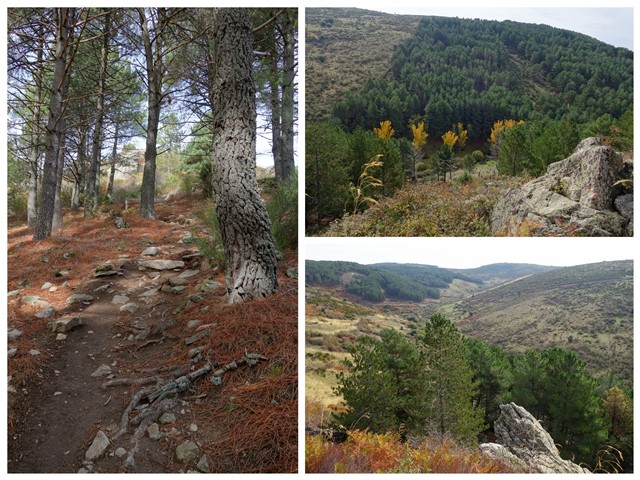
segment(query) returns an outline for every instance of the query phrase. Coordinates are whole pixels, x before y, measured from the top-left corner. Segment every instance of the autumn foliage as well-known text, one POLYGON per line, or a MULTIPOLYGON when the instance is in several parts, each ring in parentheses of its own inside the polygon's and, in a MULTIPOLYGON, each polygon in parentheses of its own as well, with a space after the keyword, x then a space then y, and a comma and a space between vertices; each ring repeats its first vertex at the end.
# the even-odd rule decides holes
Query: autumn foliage
POLYGON ((349 439, 344 443, 338 444, 327 441, 321 436, 307 436, 305 448, 306 473, 514 473, 513 469, 504 463, 486 457, 476 449, 462 446, 448 439, 430 438, 420 441, 416 446, 407 441, 403 443, 398 434, 377 434, 357 430, 349 432, 349 439))
POLYGON ((391 120, 386 120, 381 122, 380 123, 380 128, 374 128, 373 130, 376 135, 383 140, 386 141, 390 140, 394 136, 395 132, 391 125, 391 120))
POLYGON ((490 137, 488 141, 495 144, 498 140, 499 135, 502 131, 507 130, 517 125, 523 124, 525 122, 522 120, 518 121, 510 119, 505 120, 499 120, 495 122, 491 130, 490 137))

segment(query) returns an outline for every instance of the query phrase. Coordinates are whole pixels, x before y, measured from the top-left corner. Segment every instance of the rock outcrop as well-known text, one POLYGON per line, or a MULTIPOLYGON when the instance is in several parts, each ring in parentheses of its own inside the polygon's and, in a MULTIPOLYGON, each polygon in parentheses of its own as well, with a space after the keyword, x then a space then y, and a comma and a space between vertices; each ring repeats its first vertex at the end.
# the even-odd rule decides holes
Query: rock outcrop
POLYGON ((541 473, 590 473, 588 470, 570 461, 561 458, 553 440, 549 434, 533 416, 525 409, 513 403, 500 406, 501 414, 494 425, 494 429, 498 443, 480 444, 481 451, 490 457, 505 461, 519 470, 541 473))
POLYGON ((591 137, 580 142, 570 157, 550 165, 545 174, 516 189, 510 189, 504 197, 497 202, 492 211, 490 221, 493 234, 516 236, 524 234, 540 236, 623 236, 632 235, 632 217, 632 197, 623 202, 616 199, 625 194, 624 187, 615 183, 632 175, 632 164, 623 162, 622 157, 611 148, 602 144, 600 139, 591 137), (620 206, 624 202, 624 211, 620 206))

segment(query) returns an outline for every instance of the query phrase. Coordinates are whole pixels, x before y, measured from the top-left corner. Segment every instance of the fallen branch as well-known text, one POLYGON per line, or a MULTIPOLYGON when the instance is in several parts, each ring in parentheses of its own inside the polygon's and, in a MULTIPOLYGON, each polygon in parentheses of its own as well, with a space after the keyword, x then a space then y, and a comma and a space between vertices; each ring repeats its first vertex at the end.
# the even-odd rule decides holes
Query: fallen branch
POLYGON ((106 388, 118 386, 143 385, 154 383, 160 383, 162 380, 162 378, 158 376, 153 376, 151 377, 139 378, 135 379, 129 378, 114 379, 101 384, 101 388, 106 388))

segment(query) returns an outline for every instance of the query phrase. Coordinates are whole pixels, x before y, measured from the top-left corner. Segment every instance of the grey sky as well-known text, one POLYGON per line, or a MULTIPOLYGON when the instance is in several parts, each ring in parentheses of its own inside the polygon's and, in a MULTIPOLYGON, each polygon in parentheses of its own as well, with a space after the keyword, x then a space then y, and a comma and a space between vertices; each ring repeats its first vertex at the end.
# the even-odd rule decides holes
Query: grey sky
POLYGON ((474 7, 464 8, 408 7, 396 7, 388 6, 368 7, 374 10, 400 14, 425 15, 432 15, 467 18, 477 18, 495 20, 510 20, 528 23, 543 24, 582 33, 618 47, 623 47, 633 50, 633 8, 492 8, 478 8, 474 7))
POLYGON ((383 262, 412 263, 434 265, 445 268, 473 268, 494 263, 529 263, 543 265, 568 266, 606 261, 632 259, 634 250, 633 238, 606 239, 596 238, 401 238, 310 238, 306 240, 305 258, 312 260, 340 260, 366 264, 383 262))

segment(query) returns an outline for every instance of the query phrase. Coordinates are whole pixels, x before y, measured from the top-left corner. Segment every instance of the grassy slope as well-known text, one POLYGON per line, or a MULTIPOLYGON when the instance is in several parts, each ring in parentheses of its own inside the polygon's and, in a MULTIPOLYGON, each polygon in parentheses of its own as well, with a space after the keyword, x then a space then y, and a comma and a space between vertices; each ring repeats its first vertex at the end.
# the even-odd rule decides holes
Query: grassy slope
POLYGON ((358 9, 330 8, 306 8, 306 112, 308 120, 326 120, 330 115, 332 106, 348 92, 359 90, 367 78, 378 78, 385 74, 395 46, 411 36, 418 24, 420 17, 393 15, 358 9))
POLYGON ((553 347, 559 347, 576 352, 588 365, 593 372, 611 370, 627 380, 632 378, 633 326, 633 266, 631 261, 618 262, 608 262, 571 267, 545 272, 480 293, 461 301, 444 306, 440 311, 457 320, 459 328, 466 334, 481 338, 492 345, 498 345, 513 353, 518 353, 530 348, 543 349, 553 347))

